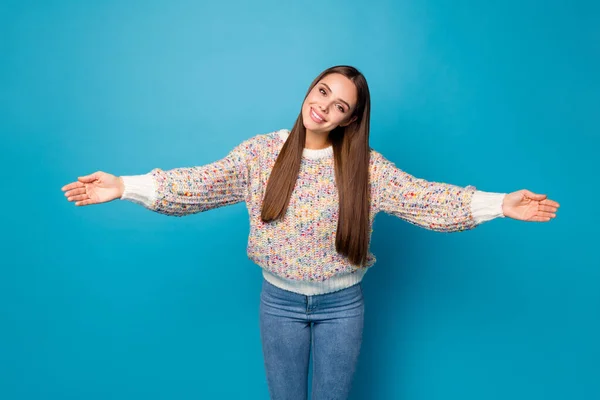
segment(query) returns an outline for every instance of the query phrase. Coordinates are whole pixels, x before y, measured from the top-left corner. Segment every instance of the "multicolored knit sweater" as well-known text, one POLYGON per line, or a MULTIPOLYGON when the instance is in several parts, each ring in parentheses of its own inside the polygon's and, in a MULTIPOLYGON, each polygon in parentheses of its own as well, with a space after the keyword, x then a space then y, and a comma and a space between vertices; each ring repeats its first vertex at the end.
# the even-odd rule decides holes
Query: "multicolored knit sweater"
MULTIPOLYGON (((370 252, 363 268, 353 266, 346 257, 336 252, 335 241, 338 218, 338 201, 334 170, 333 151, 331 147, 320 150, 305 149, 297 182, 284 218, 271 223, 261 222, 261 207, 268 179, 277 157, 289 133, 286 129, 256 136, 241 143, 223 159, 204 166, 169 170, 154 169, 146 175, 124 176, 125 190, 122 199, 136 202, 156 212, 173 216, 184 216, 239 202, 245 202, 250 216, 250 232, 247 249, 248 257, 262 268, 265 278, 279 287, 292 291, 309 295, 325 293, 343 289, 359 282, 368 268, 375 263, 375 257, 370 252)), ((427 229, 445 232, 461 231, 473 228, 484 221, 503 216, 501 206, 504 194, 480 192, 472 186, 462 187, 418 179, 399 169, 379 153, 371 149, 369 170, 371 197, 371 232, 374 218, 380 210, 427 229)))

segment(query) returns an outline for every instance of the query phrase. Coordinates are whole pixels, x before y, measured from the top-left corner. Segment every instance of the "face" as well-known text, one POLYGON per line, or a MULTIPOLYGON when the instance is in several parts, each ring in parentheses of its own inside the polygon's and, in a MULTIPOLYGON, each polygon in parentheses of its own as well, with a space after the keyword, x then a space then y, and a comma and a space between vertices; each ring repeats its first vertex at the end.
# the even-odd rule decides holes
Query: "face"
POLYGON ((356 118, 352 117, 357 101, 357 92, 356 87, 352 81, 343 75, 337 73, 333 73, 326 76, 317 83, 309 93, 304 102, 302 108, 302 113, 303 123, 306 129, 315 133, 327 133, 339 126, 345 126, 353 122, 356 118))

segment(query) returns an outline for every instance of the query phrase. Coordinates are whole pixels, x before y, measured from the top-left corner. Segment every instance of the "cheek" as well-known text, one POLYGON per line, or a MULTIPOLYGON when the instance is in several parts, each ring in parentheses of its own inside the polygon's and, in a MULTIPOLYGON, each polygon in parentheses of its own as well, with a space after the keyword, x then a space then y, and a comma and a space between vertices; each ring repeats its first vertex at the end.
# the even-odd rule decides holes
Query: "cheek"
POLYGON ((302 114, 307 114, 310 108, 309 102, 308 99, 306 99, 302 106, 302 114))
POLYGON ((312 93, 308 95, 305 101, 305 103, 306 105, 314 103, 315 99, 315 97, 312 93))
POLYGON ((346 118, 345 114, 337 113, 336 112, 332 119, 330 120, 333 124, 338 125, 342 124, 345 120, 346 118))
POLYGON ((311 96, 309 95, 305 100, 302 107, 302 111, 305 116, 308 116, 311 106, 312 106, 319 103, 316 100, 315 96, 311 96))

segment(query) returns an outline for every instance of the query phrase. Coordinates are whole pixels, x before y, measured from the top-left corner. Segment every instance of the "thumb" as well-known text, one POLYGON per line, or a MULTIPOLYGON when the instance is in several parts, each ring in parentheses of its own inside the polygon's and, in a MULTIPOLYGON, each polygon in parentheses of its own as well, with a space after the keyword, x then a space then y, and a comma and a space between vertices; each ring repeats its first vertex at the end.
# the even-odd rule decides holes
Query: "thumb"
POLYGON ((543 200, 547 198, 547 195, 541 194, 536 194, 528 190, 524 190, 524 195, 528 198, 539 201, 543 200))
POLYGON ((78 181, 84 183, 91 183, 96 180, 99 179, 99 174, 100 173, 96 172, 89 175, 81 177, 78 177, 78 181))

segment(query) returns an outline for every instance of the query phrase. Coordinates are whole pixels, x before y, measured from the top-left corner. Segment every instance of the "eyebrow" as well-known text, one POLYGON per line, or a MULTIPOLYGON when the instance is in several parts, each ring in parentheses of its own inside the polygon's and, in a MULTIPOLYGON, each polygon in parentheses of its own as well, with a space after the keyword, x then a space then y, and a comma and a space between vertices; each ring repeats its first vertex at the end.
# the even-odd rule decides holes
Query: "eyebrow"
MULTIPOLYGON (((322 82, 320 83, 326 87, 328 91, 332 93, 331 89, 330 88, 326 83, 322 82)), ((349 104, 347 102, 340 98, 339 100, 344 103, 347 107, 349 109, 351 108, 349 104)))

